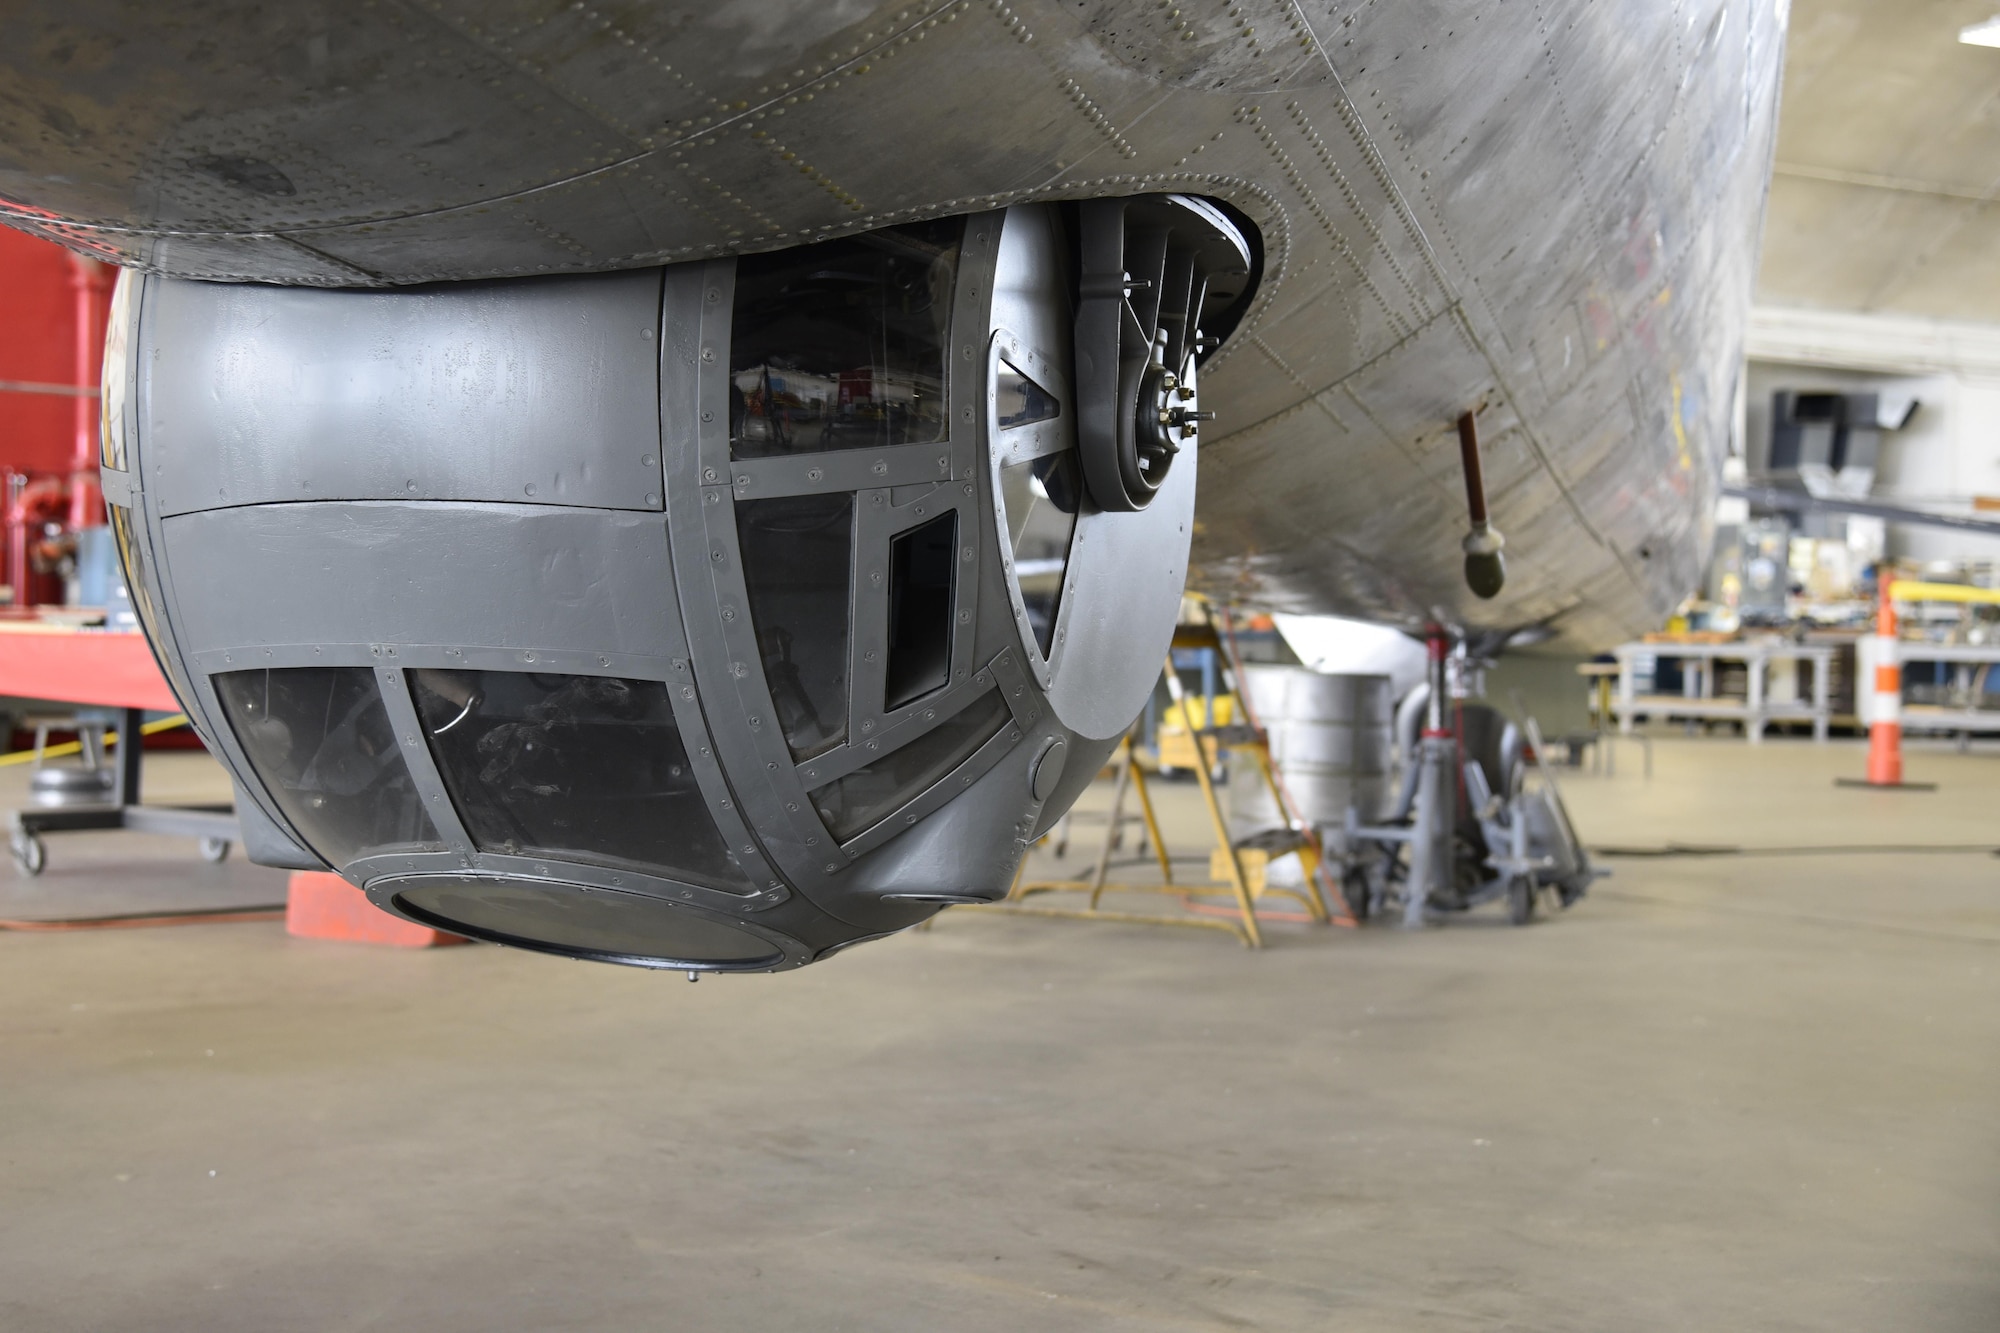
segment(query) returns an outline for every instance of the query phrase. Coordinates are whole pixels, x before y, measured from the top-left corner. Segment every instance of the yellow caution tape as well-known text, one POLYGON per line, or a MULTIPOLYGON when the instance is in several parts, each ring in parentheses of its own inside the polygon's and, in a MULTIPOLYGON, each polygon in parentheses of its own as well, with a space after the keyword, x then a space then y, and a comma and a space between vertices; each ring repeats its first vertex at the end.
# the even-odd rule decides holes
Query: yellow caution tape
MULTIPOLYGON (((143 725, 141 729, 142 736, 149 736, 188 725, 186 714, 175 714, 143 725)), ((69 742, 47 747, 43 752, 43 758, 60 758, 80 753, 82 749, 81 742, 69 742)), ((0 766, 16 765, 33 761, 37 756, 30 750, 0 756, 0 766)), ((115 731, 105 735, 105 743, 108 748, 117 744, 118 735, 115 731)))

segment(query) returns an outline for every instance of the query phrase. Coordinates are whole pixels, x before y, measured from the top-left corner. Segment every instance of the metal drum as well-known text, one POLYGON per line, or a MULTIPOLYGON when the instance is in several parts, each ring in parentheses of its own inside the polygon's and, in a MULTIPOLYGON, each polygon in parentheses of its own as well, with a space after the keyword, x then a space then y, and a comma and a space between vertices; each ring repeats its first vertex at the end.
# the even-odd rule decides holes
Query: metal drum
MULTIPOLYGON (((1241 682, 1251 713, 1269 737, 1273 764, 1295 814, 1314 826, 1339 824, 1352 803, 1364 821, 1376 818, 1389 795, 1393 704, 1391 682, 1387 676, 1322 674, 1299 666, 1249 665, 1241 682)), ((1240 840, 1285 824, 1252 755, 1239 751, 1230 764, 1227 790, 1232 838, 1240 840)))

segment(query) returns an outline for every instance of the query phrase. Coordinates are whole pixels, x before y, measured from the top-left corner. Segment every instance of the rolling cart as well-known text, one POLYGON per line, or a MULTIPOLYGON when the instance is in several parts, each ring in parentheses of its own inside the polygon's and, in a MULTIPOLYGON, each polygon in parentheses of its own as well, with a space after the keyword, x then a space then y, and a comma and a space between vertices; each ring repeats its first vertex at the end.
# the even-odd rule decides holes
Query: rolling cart
POLYGON ((225 804, 179 807, 141 806, 144 712, 174 710, 179 707, 141 634, 52 627, 29 622, 0 625, 0 694, 120 709, 112 784, 103 803, 30 807, 14 811, 9 818, 9 850, 21 872, 38 876, 48 863, 45 836, 56 833, 121 829, 197 839, 202 857, 214 863, 224 860, 242 835, 232 806, 225 804))

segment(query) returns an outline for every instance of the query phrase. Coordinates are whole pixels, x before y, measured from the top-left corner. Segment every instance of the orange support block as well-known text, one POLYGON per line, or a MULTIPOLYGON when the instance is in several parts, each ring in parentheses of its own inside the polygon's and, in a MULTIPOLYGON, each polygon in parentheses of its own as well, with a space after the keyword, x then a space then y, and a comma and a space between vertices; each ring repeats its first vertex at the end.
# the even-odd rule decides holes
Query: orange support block
POLYGON ((290 876, 286 916, 286 932, 297 937, 392 945, 409 949, 470 943, 463 937, 408 921, 375 907, 361 890, 338 875, 328 872, 294 871, 290 876))

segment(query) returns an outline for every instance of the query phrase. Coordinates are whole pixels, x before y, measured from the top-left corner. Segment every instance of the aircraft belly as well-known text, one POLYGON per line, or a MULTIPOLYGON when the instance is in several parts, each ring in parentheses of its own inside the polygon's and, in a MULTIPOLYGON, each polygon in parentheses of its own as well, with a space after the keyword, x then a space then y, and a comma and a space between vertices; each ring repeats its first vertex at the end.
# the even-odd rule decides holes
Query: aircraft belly
POLYGON ((904 6, 737 0, 696 15, 663 5, 595 7, 527 0, 503 8, 444 0, 398 5, 187 3, 136 10, 104 0, 31 0, 13 8, 0 52, 0 219, 122 263, 186 277, 357 287, 652 266, 766 249, 1018 202, 1180 190, 1230 201, 1262 230, 1264 276, 1254 306, 1203 371, 1203 404, 1220 415, 1203 439, 1195 581, 1276 608, 1504 627, 1555 619, 1574 637, 1601 641, 1655 621, 1694 581, 1726 443, 1776 110, 1783 16, 1768 0, 1487 9, 1408 1, 1362 9, 1278 0, 1174 8, 1145 0, 929 0, 904 6), (1478 406, 1494 521, 1507 534, 1508 588, 1492 603, 1474 600, 1459 573, 1465 513, 1452 419, 1478 406))

